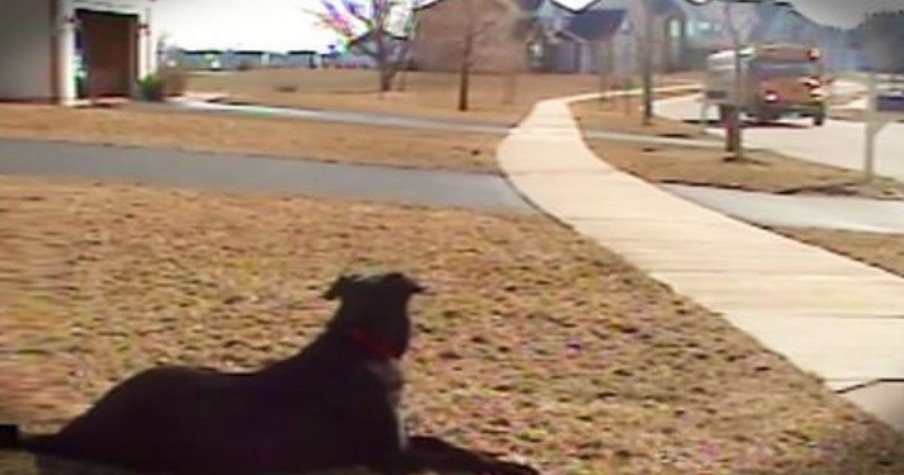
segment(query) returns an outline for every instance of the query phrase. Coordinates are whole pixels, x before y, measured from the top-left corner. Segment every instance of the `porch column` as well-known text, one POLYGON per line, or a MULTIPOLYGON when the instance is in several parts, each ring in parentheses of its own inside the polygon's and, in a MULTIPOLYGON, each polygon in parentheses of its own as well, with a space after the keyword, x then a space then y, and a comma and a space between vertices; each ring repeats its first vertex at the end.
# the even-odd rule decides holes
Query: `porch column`
POLYGON ((54 66, 58 70, 59 80, 59 102, 64 105, 72 105, 77 98, 76 81, 76 31, 77 27, 74 9, 69 1, 58 1, 57 17, 55 26, 58 33, 56 37, 58 55, 57 62, 54 66))
POLYGON ((147 8, 142 16, 139 20, 140 24, 140 38, 138 42, 139 54, 138 58, 143 58, 139 65, 137 74, 139 80, 153 73, 156 68, 155 47, 153 36, 152 12, 151 8, 147 8))

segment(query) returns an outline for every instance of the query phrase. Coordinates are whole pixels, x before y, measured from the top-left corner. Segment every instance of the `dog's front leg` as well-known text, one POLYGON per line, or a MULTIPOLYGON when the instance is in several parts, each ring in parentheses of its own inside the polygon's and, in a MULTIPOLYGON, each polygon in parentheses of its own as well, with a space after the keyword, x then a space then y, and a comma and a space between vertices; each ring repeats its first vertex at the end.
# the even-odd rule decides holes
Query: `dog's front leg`
POLYGON ((416 458, 410 457, 409 444, 405 423, 402 416, 396 408, 394 401, 386 401, 377 406, 373 406, 366 411, 364 407, 359 407, 360 412, 354 436, 358 448, 369 469, 382 475, 409 475, 419 473, 424 468, 416 458))

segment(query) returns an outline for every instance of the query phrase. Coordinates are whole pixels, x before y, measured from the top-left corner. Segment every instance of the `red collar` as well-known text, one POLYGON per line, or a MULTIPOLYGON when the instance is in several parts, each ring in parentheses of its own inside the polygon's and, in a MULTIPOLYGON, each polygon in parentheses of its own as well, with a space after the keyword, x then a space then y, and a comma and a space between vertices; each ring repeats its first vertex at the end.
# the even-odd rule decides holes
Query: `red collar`
POLYGON ((390 346, 359 329, 348 329, 345 333, 357 344, 363 349, 375 356, 382 359, 399 359, 401 356, 397 350, 393 350, 390 346))

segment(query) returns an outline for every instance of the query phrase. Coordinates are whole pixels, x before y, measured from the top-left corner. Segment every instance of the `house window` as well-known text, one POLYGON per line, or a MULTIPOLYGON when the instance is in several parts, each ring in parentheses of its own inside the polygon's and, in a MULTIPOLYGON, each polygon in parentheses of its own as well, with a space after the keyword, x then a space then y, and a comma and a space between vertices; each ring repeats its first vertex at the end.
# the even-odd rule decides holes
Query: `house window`
POLYGON ((675 39, 680 38, 682 33, 682 28, 681 21, 676 19, 671 19, 669 25, 669 36, 675 39))

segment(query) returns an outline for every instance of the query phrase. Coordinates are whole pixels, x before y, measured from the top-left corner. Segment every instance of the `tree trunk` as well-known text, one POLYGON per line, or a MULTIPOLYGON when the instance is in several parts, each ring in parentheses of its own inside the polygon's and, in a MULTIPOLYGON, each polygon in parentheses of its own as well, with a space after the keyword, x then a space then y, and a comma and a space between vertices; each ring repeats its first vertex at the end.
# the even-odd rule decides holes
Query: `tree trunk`
POLYGON ((513 70, 506 73, 505 80, 503 101, 504 105, 510 105, 514 103, 517 95, 518 79, 518 70, 513 70))
POLYGON ((458 110, 464 112, 469 110, 469 100, 470 78, 470 61, 466 60, 462 62, 460 72, 459 92, 458 105, 458 110))
POLYGON ((385 93, 391 91, 393 82, 393 78, 394 74, 389 65, 385 65, 380 68, 379 75, 379 85, 381 93, 385 93))
POLYGON ((474 36, 473 32, 469 31, 465 35, 460 68, 459 98, 458 103, 458 110, 463 112, 469 110, 470 77, 474 36))
POLYGON ((644 42, 642 63, 643 65, 643 125, 652 125, 653 113, 653 55, 655 50, 654 45, 655 40, 654 35, 654 10, 650 0, 643 0, 644 6, 645 27, 643 43, 644 42))
POLYGON ((741 56, 741 38, 733 16, 732 3, 726 2, 724 9, 724 13, 731 38, 734 55, 733 67, 734 71, 733 100, 734 104, 730 111, 729 118, 726 122, 726 150, 732 154, 729 160, 740 161, 744 159, 743 147, 742 116, 742 106, 745 101, 745 92, 744 88, 745 80, 743 73, 741 56))

